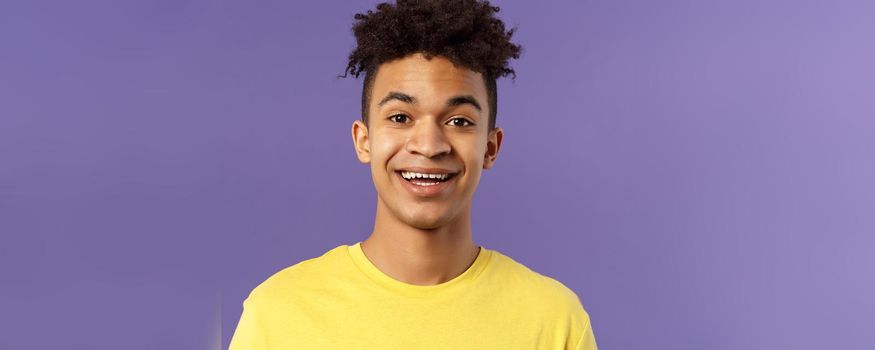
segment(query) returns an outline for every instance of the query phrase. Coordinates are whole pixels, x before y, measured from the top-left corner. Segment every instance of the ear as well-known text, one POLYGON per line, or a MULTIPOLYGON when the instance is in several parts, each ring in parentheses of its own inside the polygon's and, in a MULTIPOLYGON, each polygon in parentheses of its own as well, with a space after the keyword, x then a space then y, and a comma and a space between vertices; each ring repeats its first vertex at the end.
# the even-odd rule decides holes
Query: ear
POLYGON ((360 120, 355 120, 352 125, 352 137, 358 160, 362 163, 366 164, 370 162, 370 155, 368 130, 366 125, 360 120))
POLYGON ((484 156, 483 168, 487 169, 491 168, 494 164, 497 158, 500 148, 503 136, 503 131, 500 127, 496 127, 496 128, 490 131, 487 138, 487 147, 486 152, 484 156))

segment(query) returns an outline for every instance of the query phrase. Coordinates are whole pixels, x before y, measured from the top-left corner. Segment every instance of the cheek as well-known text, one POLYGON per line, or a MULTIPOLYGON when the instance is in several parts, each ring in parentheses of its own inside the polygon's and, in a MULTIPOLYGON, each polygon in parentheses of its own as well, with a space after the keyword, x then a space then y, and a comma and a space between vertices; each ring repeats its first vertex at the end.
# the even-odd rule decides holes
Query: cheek
POLYGON ((458 153, 461 155, 469 167, 475 167, 477 170, 482 165, 484 161, 484 157, 486 150, 486 142, 479 142, 460 143, 457 148, 458 153))
POLYGON ((401 143, 396 139, 398 138, 386 137, 381 135, 371 139, 370 148, 372 159, 376 161, 376 166, 381 166, 381 163, 385 163, 385 161, 393 156, 401 149, 400 147, 401 143))

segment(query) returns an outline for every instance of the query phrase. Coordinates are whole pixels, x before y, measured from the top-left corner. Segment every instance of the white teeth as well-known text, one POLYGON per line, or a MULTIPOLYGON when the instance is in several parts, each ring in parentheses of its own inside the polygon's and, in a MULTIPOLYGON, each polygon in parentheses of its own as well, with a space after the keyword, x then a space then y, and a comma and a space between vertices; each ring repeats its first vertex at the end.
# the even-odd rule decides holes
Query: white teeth
POLYGON ((432 179, 436 179, 445 180, 450 174, 431 174, 411 172, 401 172, 403 178, 408 179, 408 180, 418 178, 432 179))

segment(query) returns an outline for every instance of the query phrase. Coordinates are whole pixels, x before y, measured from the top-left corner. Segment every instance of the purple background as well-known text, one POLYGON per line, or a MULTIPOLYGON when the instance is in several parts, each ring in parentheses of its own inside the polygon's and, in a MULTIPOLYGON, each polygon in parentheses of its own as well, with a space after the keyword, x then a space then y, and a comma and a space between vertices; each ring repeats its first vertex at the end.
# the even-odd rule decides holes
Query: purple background
MULTIPOLYGON (((496 1, 508 26, 517 25, 524 56, 512 63, 519 78, 500 80, 498 124, 506 134, 497 167, 485 172, 474 201, 475 242, 502 252, 576 290, 590 316, 601 349, 872 349, 875 345, 875 37, 875 5, 870 1, 734 1, 496 1)), ((371 8, 375 2, 209 1, 2 1, 0 9, 0 349, 214 349, 227 346, 249 291, 274 272, 339 245, 362 241, 371 230, 376 197, 367 167, 355 159, 349 128, 358 115, 361 80, 337 78, 354 43, 350 30, 353 14, 371 8)))

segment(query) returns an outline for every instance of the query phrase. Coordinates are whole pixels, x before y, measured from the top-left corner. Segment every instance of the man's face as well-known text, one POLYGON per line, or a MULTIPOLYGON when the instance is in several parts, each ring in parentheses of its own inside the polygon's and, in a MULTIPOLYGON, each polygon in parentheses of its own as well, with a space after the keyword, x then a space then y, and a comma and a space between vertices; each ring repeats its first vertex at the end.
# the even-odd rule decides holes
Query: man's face
POLYGON ((382 64, 374 79, 370 101, 368 127, 358 119, 353 123, 352 134, 359 160, 370 164, 372 177, 382 206, 398 219, 410 226, 422 229, 431 229, 443 226, 467 213, 482 170, 492 167, 498 153, 502 136, 502 129, 488 130, 489 114, 485 84, 481 74, 461 67, 456 67, 447 59, 440 56, 427 60, 420 53, 382 64))

